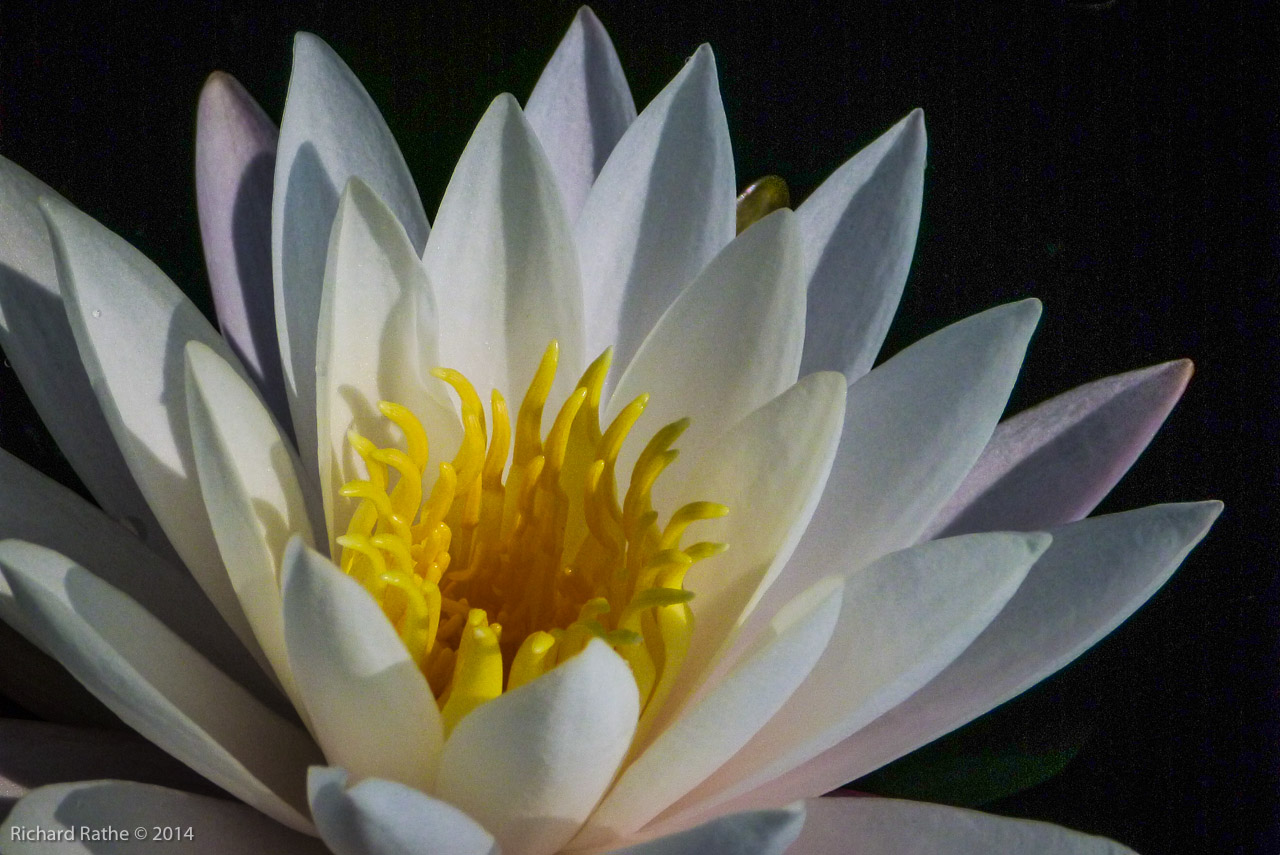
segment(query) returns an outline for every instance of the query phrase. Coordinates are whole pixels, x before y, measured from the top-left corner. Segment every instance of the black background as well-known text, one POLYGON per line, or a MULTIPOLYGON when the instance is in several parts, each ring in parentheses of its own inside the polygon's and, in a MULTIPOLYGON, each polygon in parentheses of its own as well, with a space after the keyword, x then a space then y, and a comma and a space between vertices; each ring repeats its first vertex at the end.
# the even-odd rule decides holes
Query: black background
MULTIPOLYGON (((1093 735, 1061 776, 987 809, 1053 821, 1113 837, 1143 852, 1276 852, 1280 756, 1276 490, 1280 389, 1278 330, 1278 32, 1266 6, 1116 2, 742 4, 598 2, 641 108, 704 40, 715 48, 740 184, 767 173, 783 175, 800 201, 835 167, 916 105, 924 108, 930 137, 922 228, 911 277, 884 355, 976 310, 1026 296, 1040 296, 1046 310, 1009 411, 1101 376, 1187 355, 1198 373, 1165 429, 1101 510, 1120 510, 1160 501, 1221 498, 1227 511, 1172 582, 1124 627, 1061 674, 1014 703, 1006 717, 1089 720, 1093 735)), ((142 249, 208 310, 192 183, 194 110, 202 79, 215 68, 230 71, 278 118, 287 89, 291 33, 308 28, 325 38, 362 78, 399 140, 431 213, 476 120, 496 93, 510 90, 523 102, 575 11, 573 2, 508 8, 488 3, 305 3, 40 4, 9 1, 0 6, 0 150, 142 249)), ((0 411, 0 443, 67 481, 70 477, 5 371, 0 411)))

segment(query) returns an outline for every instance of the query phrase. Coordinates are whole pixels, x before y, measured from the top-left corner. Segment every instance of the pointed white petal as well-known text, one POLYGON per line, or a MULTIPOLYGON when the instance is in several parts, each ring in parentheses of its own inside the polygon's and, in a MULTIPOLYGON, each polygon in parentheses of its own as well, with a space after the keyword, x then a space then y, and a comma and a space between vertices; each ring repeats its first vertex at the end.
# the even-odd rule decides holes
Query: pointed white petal
POLYGON ((781 709, 734 758, 724 765, 656 823, 677 825, 722 809, 722 805, 791 770, 850 736, 923 686, 959 656, 1007 604, 1052 539, 1046 534, 992 533, 935 541, 894 553, 846 577, 844 603, 832 640, 810 675, 781 709))
POLYGON ((65 726, 41 721, 0 718, 0 812, 4 812, 6 799, 15 799, 38 787, 62 782, 104 778, 120 779, 168 786, 192 792, 221 793, 216 788, 160 749, 128 730, 65 726))
POLYGON ((298 465, 291 447, 249 383, 211 349, 196 341, 186 345, 186 403, 197 473, 218 548, 241 607, 273 671, 290 698, 297 701, 284 644, 280 589, 281 567, 285 547, 291 536, 301 536, 309 545, 314 543, 304 497, 298 481, 298 465))
POLYGON ((571 222, 582 209, 589 190, 617 142, 636 117, 635 105, 614 47, 605 29, 590 9, 584 5, 580 10, 536 84, 526 104, 525 115, 547 154, 571 222))
MULTIPOLYGON (((764 218, 729 244, 662 315, 619 380, 609 406, 610 418, 641 393, 652 393, 643 422, 653 430, 687 416, 693 421, 678 443, 682 457, 655 487, 655 499, 660 508, 673 498, 668 490, 687 479, 689 470, 715 445, 726 429, 797 382, 804 331, 803 292, 799 273, 800 253, 794 213, 783 209, 764 218)), ((620 458, 619 471, 629 474, 642 443, 627 443, 620 458)))
POLYGON ((837 370, 854 380, 869 372, 895 313, 912 260, 921 212, 926 144, 923 112, 915 110, 833 173, 796 211, 803 239, 808 301, 802 371, 837 370))
POLYGON ((108 852, 114 855, 151 855, 158 851, 179 851, 193 855, 223 855, 229 851, 246 855, 323 855, 327 850, 313 837, 290 830, 244 804, 145 784, 103 779, 42 787, 19 801, 0 828, 9 855, 91 855, 108 852), (21 840, 22 835, 36 830, 67 835, 62 841, 21 840), (128 834, 127 838, 92 840, 93 833, 128 834), (176 837, 157 836, 157 828, 160 835, 177 833, 176 837), (135 829, 142 829, 143 836, 135 836, 135 829))
POLYGON ((1130 849, 1112 841, 1046 823, 1000 817, 964 809, 892 799, 854 797, 811 799, 805 802, 807 816, 804 828, 788 855, 842 855, 850 850, 851 841, 856 841, 858 855, 899 855, 940 852, 956 855, 1135 855, 1130 849))
POLYGON ((224 619, 255 656, 262 656, 220 558, 196 475, 184 391, 184 348, 188 341, 201 341, 240 371, 238 361, 201 313, 156 266, 130 245, 86 215, 65 204, 43 198, 41 205, 48 221, 71 328, 102 411, 134 477, 177 552, 224 619))
POLYGON ((170 557, 175 554, 128 469, 91 387, 64 309, 48 229, 36 200, 45 197, 67 204, 50 188, 14 164, 0 156, 0 255, 0 345, 42 420, 87 489, 109 516, 128 525, 152 548, 170 557))
POLYGON ((587 354, 595 354, 616 343, 614 366, 625 368, 648 332, 676 296, 735 235, 735 183, 731 148, 711 50, 703 45, 631 125, 612 152, 590 192, 576 225, 586 306, 587 354))
POLYGON ((701 499, 723 503, 731 509, 727 517, 698 523, 696 538, 729 544, 727 552, 694 564, 686 574, 685 587, 694 593, 695 626, 691 646, 663 713, 658 715, 657 728, 670 719, 696 690, 712 681, 707 675, 722 659, 745 621, 795 549, 816 506, 835 455, 844 410, 845 386, 843 376, 830 372, 810 375, 733 427, 701 461, 687 482, 699 495, 681 497, 681 502, 701 499))
POLYGON ((326 559, 294 539, 286 557, 284 596, 284 633, 296 679, 313 731, 329 762, 341 765, 358 778, 380 777, 425 790, 432 784, 442 742, 442 727, 436 701, 423 676, 379 606, 357 582, 341 572, 326 559))
POLYGON ((430 439, 433 459, 446 460, 452 456, 460 436, 459 422, 443 388, 425 372, 438 364, 437 347, 438 322, 432 289, 417 251, 393 213, 360 178, 353 177, 345 188, 334 223, 320 309, 316 363, 319 473, 328 537, 328 554, 337 555, 336 538, 346 532, 355 503, 338 495, 343 483, 367 476, 346 438, 352 427, 381 447, 402 446, 398 431, 378 411, 378 402, 385 400, 406 406, 422 421, 430 439))
POLYGON ((704 780, 742 748, 782 708, 811 671, 831 639, 841 608, 843 584, 837 577, 820 582, 774 619, 767 637, 728 676, 698 702, 690 707, 628 766, 574 843, 595 846, 632 834, 704 780))
POLYGON ((550 339, 560 340, 559 387, 564 395, 576 382, 584 363, 581 283, 572 235, 548 161, 513 96, 501 95, 491 103, 459 160, 444 195, 423 260, 436 291, 440 314, 440 357, 444 364, 464 372, 483 397, 493 387, 512 395, 525 388, 550 339))
POLYGON ((581 653, 532 682, 479 706, 459 723, 444 746, 436 792, 439 797, 463 809, 493 833, 505 855, 542 855, 556 851, 574 835, 609 785, 630 744, 639 712, 636 685, 628 665, 600 639, 594 639, 581 653))
POLYGON ((310 831, 302 780, 306 766, 319 761, 319 752, 303 732, 266 708, 125 595, 56 552, 18 541, 0 542, 0 566, 26 623, 45 647, 125 723, 227 791, 294 829, 310 831))
POLYGON ((959 658, 920 691, 857 733, 802 766, 733 803, 734 808, 775 802, 828 791, 868 772, 964 724, 1023 691, 1071 661, 1111 631, 1157 590, 1205 533, 1222 508, 1218 502, 1177 505, 1162 505, 1083 521, 1052 530, 1053 545, 1034 567, 1008 606, 959 658))
MULTIPOLYGON (((792 851, 791 846, 800 835, 807 820, 804 802, 778 809, 739 813, 721 817, 691 829, 615 851, 612 855, 721 855, 778 855, 792 851)), ((833 850, 833 854, 845 850, 833 850)))
POLYGON ((922 536, 926 538, 986 530, 1034 530, 1073 522, 1085 517, 1121 478, 1156 433, 1185 388, 1193 368, 1188 360, 1179 360, 1095 381, 1046 401, 1001 423, 974 467, 922 536))
MULTIPOLYGON (((125 594, 260 699, 277 708, 288 709, 287 703, 187 573, 149 550, 126 531, 79 496, 0 449, 0 539, 26 540, 58 551, 125 594)), ((19 621, 7 583, 0 579, 0 617, 9 622, 19 621)))
POLYGON ((295 36, 293 68, 280 131, 272 199, 272 250, 276 324, 286 385, 296 438, 308 480, 315 478, 317 448, 315 382, 317 329, 328 244, 340 193, 351 176, 359 176, 395 212, 417 250, 425 246, 430 229, 416 189, 403 158, 377 107, 346 64, 320 39, 306 32, 295 36))
POLYGON ((991 436, 1010 393, 1040 311, 1039 301, 1028 300, 995 308, 958 322, 919 341, 850 386, 839 450, 821 501, 788 569, 768 592, 760 610, 763 619, 828 568, 856 569, 888 553, 912 545, 971 468, 991 436))
POLYGON ((333 767, 315 767, 309 771, 308 782, 311 805, 317 828, 323 839, 336 855, 420 855, 428 845, 431 855, 499 855, 499 849, 489 833, 456 807, 398 783, 370 778, 347 789, 347 771, 333 767))
POLYGON ((275 325, 271 264, 271 199, 278 133, 274 124, 238 81, 221 71, 209 76, 199 98, 196 131, 196 190, 201 234, 216 313, 222 331, 281 424, 290 425, 275 325))

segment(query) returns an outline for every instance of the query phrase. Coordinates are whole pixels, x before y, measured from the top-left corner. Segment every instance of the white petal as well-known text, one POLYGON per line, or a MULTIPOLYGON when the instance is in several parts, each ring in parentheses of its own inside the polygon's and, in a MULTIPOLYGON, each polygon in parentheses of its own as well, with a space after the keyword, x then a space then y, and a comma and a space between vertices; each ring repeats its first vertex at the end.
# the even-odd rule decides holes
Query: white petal
POLYGON ((12 855, 73 855, 110 852, 114 855, 152 855, 156 852, 175 851, 197 855, 222 855, 229 852, 257 855, 323 855, 327 850, 314 838, 288 829, 244 804, 150 785, 103 779, 42 787, 19 801, 0 829, 6 852, 12 855), (60 841, 21 841, 21 835, 31 835, 38 831, 64 834, 60 841), (90 834, 116 834, 95 841, 90 834))
POLYGON ((841 610, 843 583, 836 577, 821 582, 776 617, 769 634, 719 685, 681 715, 623 773, 574 843, 595 846, 632 834, 716 770, 754 736, 784 704, 813 668, 830 640, 841 610))
POLYGON ((830 568, 858 568, 888 553, 911 545, 971 468, 991 436, 1011 390, 1041 308, 1038 300, 1028 300, 988 310, 952 325, 914 344, 850 386, 840 444, 826 489, 790 565, 767 594, 759 610, 763 619, 830 568))
POLYGON ((329 762, 343 766, 358 778, 377 777, 399 782, 423 790, 432 784, 442 741, 442 727, 436 702, 427 683, 379 606, 357 582, 295 540, 286 557, 284 597, 285 640, 313 731, 329 762))
POLYGON ((583 6, 540 76, 526 104, 525 115, 547 154, 570 220, 575 219, 582 208, 589 190, 618 140, 635 119, 636 109, 620 63, 609 36, 590 8, 583 6))
POLYGON ((310 830, 301 778, 307 766, 319 760, 318 752, 304 733, 266 708, 125 595, 55 552, 17 540, 0 542, 0 566, 28 626, 39 635, 41 643, 124 722, 219 786, 293 829, 310 830))
POLYGON ((488 832, 456 807, 398 783, 376 779, 366 780, 347 790, 347 773, 338 767, 314 767, 307 776, 311 805, 317 828, 325 842, 337 855, 421 855, 425 850, 434 855, 499 855, 499 849, 488 832))
POLYGON ((935 541, 898 552, 846 577, 843 607, 831 642, 808 678, 742 751, 657 822, 658 827, 695 820, 831 748, 911 695, 956 659, 1006 605, 1052 538, 1044 534, 992 533, 935 541))
POLYGON ((614 149, 590 192, 576 226, 586 304, 587 354, 595 354, 616 343, 615 365, 624 369, 648 332, 676 296, 733 237, 736 229, 735 186, 732 153, 711 50, 703 45, 631 125, 614 149))
POLYGON ((855 797, 806 800, 806 823, 789 855, 840 855, 850 851, 850 841, 856 841, 857 855, 900 855, 942 852, 955 855, 1133 855, 1133 851, 1112 841, 1040 822, 1005 818, 957 808, 889 799, 855 797))
POLYGON ((836 369, 853 381, 870 371, 897 308, 910 266, 920 220, 926 145, 923 113, 917 109, 839 168, 796 210, 804 245, 805 274, 809 294, 802 373, 836 369))
POLYGON ((675 714, 692 693, 715 680, 707 675, 716 664, 732 664, 722 659, 742 626, 797 546, 817 503, 835 455, 844 409, 845 382, 841 375, 831 372, 811 375, 737 424, 701 462, 687 482, 702 498, 729 506, 728 516, 699 523, 697 538, 730 544, 727 551, 690 567, 684 586, 694 593, 695 628, 689 651, 663 713, 655 720, 658 728, 675 714))
POLYGON ((280 592, 281 562, 290 536, 300 536, 309 544, 314 544, 293 450, 250 384, 212 350, 197 341, 186 346, 186 402, 197 472, 201 489, 223 563, 240 604, 260 646, 286 693, 297 702, 284 643, 280 592))
POLYGON ((395 212, 417 250, 425 246, 430 227, 403 157, 375 104, 346 64, 319 37, 301 32, 295 37, 293 69, 281 124, 272 201, 272 249, 276 323, 288 396, 298 445, 308 478, 315 478, 317 440, 315 389, 316 342, 323 280, 331 229, 341 192, 350 177, 359 176, 395 212))
POLYGON ((54 191, 8 160, 0 157, 0 258, 0 345, 42 420, 88 491, 110 517, 126 523, 152 548, 168 556, 175 555, 126 464, 91 387, 64 309, 48 228, 36 201, 43 197, 63 201, 54 191))
POLYGON ((401 445, 397 430, 377 411, 378 402, 385 400, 404 405, 422 420, 430 438, 432 456, 439 460, 450 459, 460 436, 459 422, 443 389, 430 392, 440 382, 423 373, 437 364, 437 316, 431 286, 417 251, 393 213, 360 178, 351 178, 343 192, 330 241, 318 330, 316 381, 319 468, 330 555, 338 555, 334 540, 345 532, 356 502, 338 496, 343 483, 368 476, 346 439, 352 427, 382 447, 401 445))
POLYGON ((964 724, 1023 691, 1075 658, 1111 631, 1157 590, 1205 533, 1222 508, 1216 501, 1195 504, 1155 506, 1125 513, 1090 519, 1052 530, 1053 544, 1032 570, 1009 605, 956 661, 916 694, 856 734, 797 769, 735 802, 735 806, 766 804, 827 791, 867 773, 964 724))
POLYGON ((1074 522, 1086 516, 1121 478, 1154 435, 1186 387, 1193 368, 1188 360, 1180 360, 1098 380, 1053 398, 1000 423, 974 468, 923 534, 925 538, 985 530, 1033 530, 1074 522))
POLYGON ((594 639, 584 651, 534 681, 481 705, 461 721, 444 746, 436 794, 466 811, 494 834, 506 855, 542 855, 556 851, 571 838, 596 805, 628 749, 639 713, 637 687, 628 665, 602 641, 594 639))
MULTIPOLYGON (((150 551, 126 531, 79 496, 0 449, 0 539, 23 540, 44 545, 70 558, 125 594, 260 699, 281 710, 289 709, 286 701, 218 615, 189 574, 150 551)), ((0 578, 0 617, 11 623, 20 619, 7 584, 0 578)))
POLYGON ((615 851, 613 855, 753 855, 779 855, 788 851, 801 832, 806 820, 805 803, 797 803, 785 808, 739 813, 721 817, 691 829, 615 851))
POLYGON ((483 397, 494 387, 511 397, 521 394, 551 339, 560 342, 559 386, 562 395, 576 383, 584 363, 581 283, 572 235, 550 165, 513 96, 503 95, 494 100, 479 123, 459 161, 447 186, 423 260, 436 291, 440 314, 440 360, 465 373, 483 397))
MULTIPOLYGON (((643 421, 653 430, 681 418, 692 417, 692 424, 680 440, 681 458, 659 482, 654 495, 659 507, 672 499, 669 485, 685 482, 690 468, 714 445, 726 429, 797 382, 804 331, 804 314, 799 245, 794 213, 782 209, 765 218, 731 242, 662 315, 619 380, 609 406, 610 418, 641 393, 652 393, 643 421)), ((636 442, 625 445, 618 466, 627 475, 644 444, 636 442)))
POLYGON ((223 72, 213 72, 201 90, 196 123, 196 191, 201 235, 215 309, 222 333, 246 367, 276 417, 286 426, 290 421, 275 325, 271 254, 271 200, 278 131, 272 121, 238 81, 223 72))
POLYGON ((185 398, 184 348, 188 341, 201 341, 239 370, 237 359, 201 313, 154 264, 122 239, 71 206, 47 199, 41 201, 50 229, 69 321, 97 399, 134 477, 177 552, 224 619, 255 656, 262 656, 220 558, 196 475, 185 398))

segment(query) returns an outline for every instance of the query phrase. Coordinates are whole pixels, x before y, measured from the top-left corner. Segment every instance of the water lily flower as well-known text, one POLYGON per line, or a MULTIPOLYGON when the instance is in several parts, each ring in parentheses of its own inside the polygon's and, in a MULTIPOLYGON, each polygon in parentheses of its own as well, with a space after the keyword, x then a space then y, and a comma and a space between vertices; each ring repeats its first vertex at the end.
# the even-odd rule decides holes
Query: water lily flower
POLYGON ((231 77, 214 74, 201 97, 197 145, 199 212, 221 334, 148 259, 16 165, 0 162, 0 344, 101 511, 8 455, 0 455, 0 616, 79 680, 127 724, 240 802, 125 780, 64 781, 30 791, 0 828, 8 852, 52 851, 32 829, 173 828, 190 851, 384 853, 722 852, 1119 852, 1123 846, 1052 826, 882 798, 815 798, 930 741, 1033 685, 1107 634, 1161 585, 1217 517, 1218 503, 1165 505, 1086 519, 1151 438, 1188 381, 1189 363, 1171 363, 1092 383, 998 424, 1041 307, 1033 300, 995 308, 945 328, 872 368, 907 276, 920 210, 926 131, 916 110, 838 169, 795 211, 780 206, 769 181, 740 204, 712 51, 704 46, 638 116, 609 37, 587 9, 579 13, 523 109, 507 94, 491 103, 461 157, 431 225, 389 129, 354 74, 318 37, 300 34, 280 131, 231 77))

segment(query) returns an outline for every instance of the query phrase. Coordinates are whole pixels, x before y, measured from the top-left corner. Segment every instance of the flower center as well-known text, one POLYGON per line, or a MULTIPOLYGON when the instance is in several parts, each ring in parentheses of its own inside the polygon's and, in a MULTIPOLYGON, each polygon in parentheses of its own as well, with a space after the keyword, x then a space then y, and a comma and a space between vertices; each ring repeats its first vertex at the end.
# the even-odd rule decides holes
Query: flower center
POLYGON ((429 496, 423 497, 423 476, 428 464, 428 438, 419 420, 402 405, 382 401, 380 411, 402 431, 406 448, 380 448, 352 430, 348 441, 367 466, 368 479, 349 482, 340 492, 359 501, 346 533, 336 540, 343 548, 340 566, 376 598, 435 692, 447 731, 478 705, 531 680, 584 649, 592 638, 603 638, 632 666, 643 710, 656 709, 669 691, 688 648, 693 618, 683 580, 689 565, 724 550, 723 543, 680 544, 689 524, 728 513, 723 505, 697 501, 677 509, 660 528, 650 492, 659 475, 677 456, 671 446, 688 425, 687 418, 659 429, 639 455, 621 503, 618 499, 614 468, 623 442, 646 406, 648 395, 637 397, 602 432, 599 422, 600 398, 612 355, 609 349, 589 366, 543 438, 541 418, 556 372, 558 345, 553 340, 545 352, 517 414, 513 438, 506 403, 497 389, 491 393, 492 433, 474 386, 455 369, 434 369, 433 374, 450 385, 460 398, 463 439, 453 462, 442 463, 429 496))

